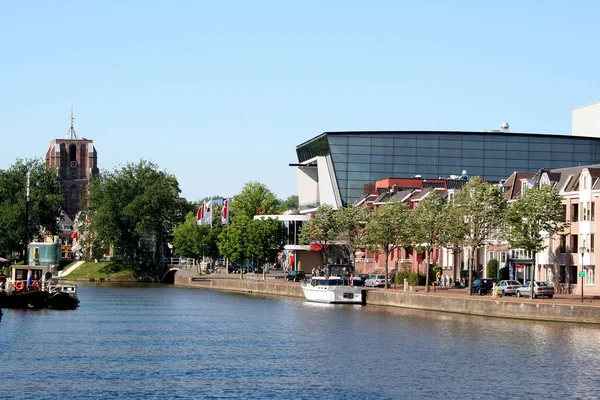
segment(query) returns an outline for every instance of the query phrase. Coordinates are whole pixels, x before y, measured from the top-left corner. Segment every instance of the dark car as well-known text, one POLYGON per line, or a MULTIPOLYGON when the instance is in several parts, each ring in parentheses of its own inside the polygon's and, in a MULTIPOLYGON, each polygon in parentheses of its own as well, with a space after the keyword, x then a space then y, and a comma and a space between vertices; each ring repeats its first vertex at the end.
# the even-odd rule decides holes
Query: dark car
POLYGON ((471 293, 477 293, 481 295, 485 295, 488 294, 492 291, 493 285, 493 280, 484 278, 485 279, 477 279, 473 281, 471 289, 471 293))
POLYGON ((305 277, 305 272, 300 270, 293 270, 287 275, 286 276, 286 281, 292 281, 297 282, 302 281, 305 277))
POLYGON ((227 272, 230 273, 240 273, 240 271, 241 267, 238 265, 229 265, 227 268, 227 272))

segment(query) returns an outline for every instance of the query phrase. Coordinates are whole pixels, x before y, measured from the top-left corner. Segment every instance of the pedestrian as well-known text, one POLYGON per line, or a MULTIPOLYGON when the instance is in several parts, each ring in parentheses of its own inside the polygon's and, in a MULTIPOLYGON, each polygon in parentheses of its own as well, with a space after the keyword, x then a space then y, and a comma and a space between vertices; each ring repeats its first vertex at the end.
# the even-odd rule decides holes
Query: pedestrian
POLYGON ((312 269, 311 276, 315 276, 315 275, 316 270, 314 266, 312 269))

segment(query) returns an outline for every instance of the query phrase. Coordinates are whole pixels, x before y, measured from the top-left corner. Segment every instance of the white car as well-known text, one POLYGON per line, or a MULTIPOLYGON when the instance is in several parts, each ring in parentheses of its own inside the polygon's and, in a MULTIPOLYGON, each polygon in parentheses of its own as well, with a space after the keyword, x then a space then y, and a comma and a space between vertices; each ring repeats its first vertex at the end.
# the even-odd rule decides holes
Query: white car
POLYGON ((517 289, 523 286, 519 281, 515 280, 502 280, 497 284, 498 292, 499 294, 505 296, 515 295, 517 289))
MULTIPOLYGON (((365 282, 365 286, 370 287, 385 287, 386 279, 386 275, 384 274, 373 274, 369 276, 369 277, 365 282)), ((389 281, 388 279, 388 283, 389 285, 389 281)))

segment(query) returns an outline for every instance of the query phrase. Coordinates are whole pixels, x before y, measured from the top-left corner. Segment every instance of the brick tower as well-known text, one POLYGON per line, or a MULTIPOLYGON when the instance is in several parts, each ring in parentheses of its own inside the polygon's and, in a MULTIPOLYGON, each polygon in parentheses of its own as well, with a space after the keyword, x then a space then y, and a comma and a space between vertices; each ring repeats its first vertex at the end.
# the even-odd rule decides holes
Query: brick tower
POLYGON ((64 188, 65 198, 65 213, 74 221, 77 213, 81 208, 82 200, 86 197, 87 189, 87 185, 99 171, 97 164, 97 153, 93 145, 93 141, 85 138, 79 139, 74 128, 74 114, 72 109, 71 114, 71 125, 64 139, 56 139, 51 141, 50 146, 46 154, 46 163, 47 167, 56 167, 58 175, 64 188))

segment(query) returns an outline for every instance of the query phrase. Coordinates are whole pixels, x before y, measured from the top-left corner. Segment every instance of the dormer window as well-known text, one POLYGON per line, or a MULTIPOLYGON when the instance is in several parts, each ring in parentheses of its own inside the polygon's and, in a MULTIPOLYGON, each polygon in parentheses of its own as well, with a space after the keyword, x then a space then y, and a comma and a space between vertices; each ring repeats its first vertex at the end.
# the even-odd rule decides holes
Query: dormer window
POLYGON ((589 177, 586 173, 582 174, 581 183, 581 190, 588 190, 589 188, 589 177))
POLYGON ((528 188, 527 182, 526 181, 522 181, 521 184, 521 195, 525 195, 526 192, 528 188))

